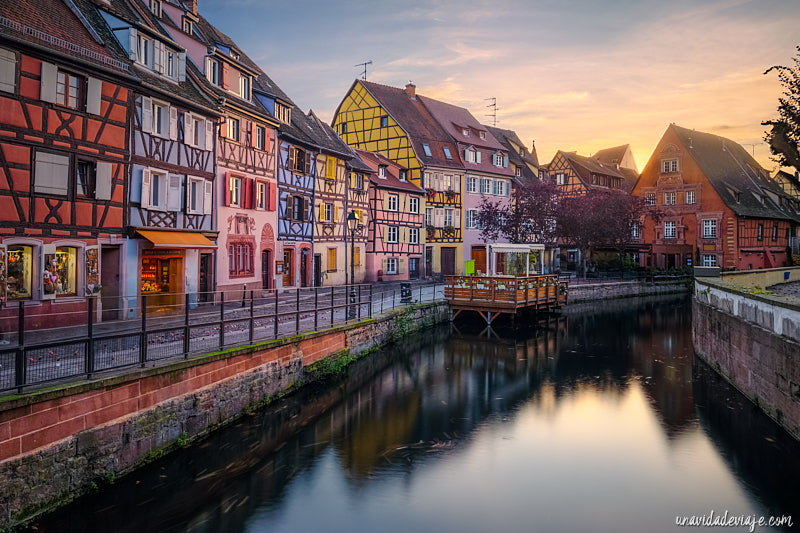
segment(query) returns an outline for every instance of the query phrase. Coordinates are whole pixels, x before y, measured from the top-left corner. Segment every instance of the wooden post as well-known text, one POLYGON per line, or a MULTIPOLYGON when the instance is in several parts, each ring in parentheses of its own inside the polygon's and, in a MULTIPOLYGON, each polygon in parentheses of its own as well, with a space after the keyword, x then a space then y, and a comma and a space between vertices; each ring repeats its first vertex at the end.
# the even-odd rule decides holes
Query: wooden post
POLYGON ((185 293, 185 298, 184 321, 184 339, 183 345, 184 357, 187 358, 189 353, 190 345, 190 339, 189 316, 189 293, 185 293))
POLYGON ((224 290, 220 294, 220 319, 219 328, 220 334, 219 347, 221 350, 224 346, 224 290))

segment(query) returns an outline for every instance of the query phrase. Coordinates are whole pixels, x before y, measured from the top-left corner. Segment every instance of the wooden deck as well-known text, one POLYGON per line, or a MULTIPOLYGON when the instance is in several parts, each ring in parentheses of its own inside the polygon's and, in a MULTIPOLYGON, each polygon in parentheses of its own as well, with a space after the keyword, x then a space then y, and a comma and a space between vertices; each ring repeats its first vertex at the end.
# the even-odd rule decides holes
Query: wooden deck
POLYGON ((528 277, 476 276, 445 276, 445 297, 454 313, 454 318, 464 311, 476 311, 491 325, 493 317, 503 313, 515 315, 518 310, 527 308, 540 309, 555 309, 567 303, 568 283, 559 280, 557 275, 537 275, 528 277))

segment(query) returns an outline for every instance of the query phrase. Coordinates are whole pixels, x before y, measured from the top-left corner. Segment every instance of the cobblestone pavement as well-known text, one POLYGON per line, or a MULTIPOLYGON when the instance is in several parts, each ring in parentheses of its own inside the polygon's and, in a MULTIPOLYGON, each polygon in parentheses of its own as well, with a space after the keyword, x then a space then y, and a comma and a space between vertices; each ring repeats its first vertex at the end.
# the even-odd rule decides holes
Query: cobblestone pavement
POLYGON ((800 280, 795 282, 783 283, 771 286, 767 288, 769 290, 777 294, 781 295, 795 298, 800 302, 800 280))

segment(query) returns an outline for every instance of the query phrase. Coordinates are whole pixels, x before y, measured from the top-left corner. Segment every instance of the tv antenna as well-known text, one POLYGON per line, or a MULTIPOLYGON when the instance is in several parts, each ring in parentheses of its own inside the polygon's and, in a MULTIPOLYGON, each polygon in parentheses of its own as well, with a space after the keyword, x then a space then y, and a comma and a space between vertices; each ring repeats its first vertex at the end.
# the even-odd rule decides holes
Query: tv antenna
POLYGON ((762 145, 766 143, 762 142, 758 142, 756 143, 742 143, 743 146, 750 146, 751 148, 751 153, 754 158, 754 149, 756 145, 762 145))
POLYGON ((492 126, 495 127, 497 126, 497 101, 496 97, 491 97, 484 100, 493 102, 486 106, 486 107, 491 109, 491 112, 485 115, 486 116, 492 118, 492 126))
POLYGON ((363 70, 362 79, 365 80, 367 79, 367 66, 372 64, 373 62, 372 60, 368 60, 365 62, 354 65, 354 67, 363 67, 363 70))

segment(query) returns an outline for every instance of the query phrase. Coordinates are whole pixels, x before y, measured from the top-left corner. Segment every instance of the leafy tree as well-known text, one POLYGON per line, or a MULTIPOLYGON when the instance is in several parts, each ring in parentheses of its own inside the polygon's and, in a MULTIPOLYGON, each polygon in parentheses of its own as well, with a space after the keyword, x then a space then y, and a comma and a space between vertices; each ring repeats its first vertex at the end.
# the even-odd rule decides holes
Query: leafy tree
POLYGON ((775 161, 784 167, 793 167, 800 171, 800 152, 798 148, 800 144, 800 46, 797 46, 797 52, 792 60, 792 66, 774 66, 768 69, 764 75, 776 70, 779 81, 783 88, 783 96, 779 97, 778 118, 766 121, 761 124, 771 127, 764 137, 769 145, 775 161))
POLYGON ((500 237, 512 243, 552 243, 556 237, 554 225, 557 209, 558 186, 551 180, 534 180, 523 186, 514 186, 511 201, 493 200, 488 197, 482 198, 476 220, 478 227, 482 228, 481 235, 482 242, 496 242, 500 237))

